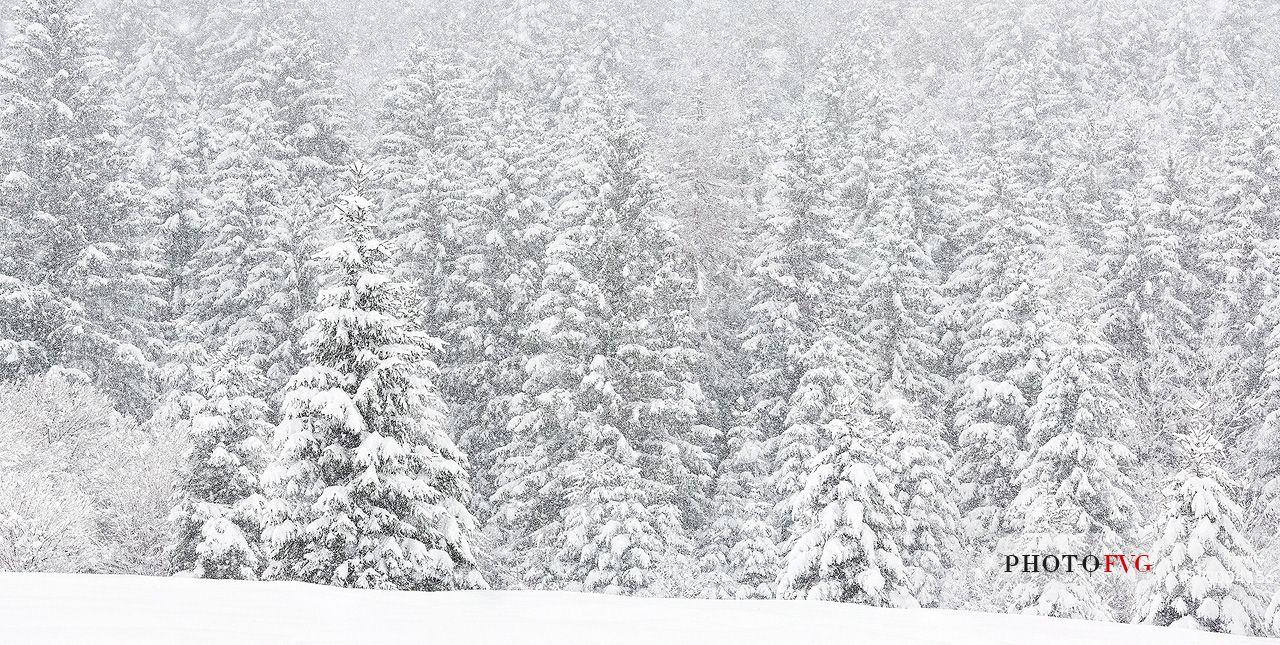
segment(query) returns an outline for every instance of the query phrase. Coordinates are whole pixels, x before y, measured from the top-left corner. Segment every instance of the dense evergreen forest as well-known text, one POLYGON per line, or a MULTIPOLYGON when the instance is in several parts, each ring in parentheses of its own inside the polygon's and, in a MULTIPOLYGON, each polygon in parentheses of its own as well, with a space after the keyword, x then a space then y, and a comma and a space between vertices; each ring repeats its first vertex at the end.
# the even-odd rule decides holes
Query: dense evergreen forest
POLYGON ((582 0, 578 1, 26 0, 8 3, 0 81, 0 570, 92 572, 302 581, 375 589, 559 589, 653 596, 810 599, 1132 621, 1255 635, 1276 634, 1280 499, 1280 5, 1264 0, 582 0), (1153 569, 1138 574, 1004 572, 1005 554, 1149 554, 1153 569))

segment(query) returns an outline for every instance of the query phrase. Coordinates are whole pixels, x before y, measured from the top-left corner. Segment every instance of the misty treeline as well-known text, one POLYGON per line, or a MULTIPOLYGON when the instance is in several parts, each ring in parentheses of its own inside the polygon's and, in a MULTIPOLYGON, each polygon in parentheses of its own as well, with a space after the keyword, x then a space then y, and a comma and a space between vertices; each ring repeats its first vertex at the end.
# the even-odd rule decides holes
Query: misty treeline
POLYGON ((1276 6, 1263 0, 908 0, 876 3, 658 0, 325 3, 248 0, 122 0, 84 7, 73 0, 24 0, 11 13, 0 67, 0 569, 196 575, 399 589, 531 588, 718 598, 806 598, 891 606, 933 606, 1178 625, 1248 634, 1273 632, 1280 406, 1280 132, 1276 6), (1003 573, 1004 554, 1148 553, 1155 568, 1145 574, 1003 573))

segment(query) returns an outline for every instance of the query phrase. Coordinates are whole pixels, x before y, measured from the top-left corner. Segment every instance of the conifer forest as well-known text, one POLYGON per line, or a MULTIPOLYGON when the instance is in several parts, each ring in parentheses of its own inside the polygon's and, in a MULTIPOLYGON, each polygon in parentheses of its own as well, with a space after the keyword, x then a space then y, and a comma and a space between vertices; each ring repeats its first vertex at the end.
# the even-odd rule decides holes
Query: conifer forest
POLYGON ((703 599, 788 599, 1026 614, 1280 637, 1280 2, 1253 0, 5 0, 0 64, 0 570, 286 581, 391 591, 546 590, 703 599), (1067 553, 1147 565, 1122 575, 1046 566, 1067 553))

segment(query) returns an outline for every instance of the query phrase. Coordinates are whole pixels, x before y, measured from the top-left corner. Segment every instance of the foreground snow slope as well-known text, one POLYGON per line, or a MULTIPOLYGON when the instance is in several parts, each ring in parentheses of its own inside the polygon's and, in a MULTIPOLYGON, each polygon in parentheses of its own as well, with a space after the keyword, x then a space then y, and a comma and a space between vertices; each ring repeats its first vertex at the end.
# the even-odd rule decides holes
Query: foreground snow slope
POLYGON ((0 643, 18 645, 65 644, 231 644, 426 643, 443 645, 500 644, 610 645, 687 643, 705 645, 856 643, 860 645, 1048 645, 1113 643, 1175 645, 1277 642, 1150 627, 936 610, 887 610, 830 603, 786 601, 725 601, 646 599, 553 592, 477 592, 425 593, 359 591, 292 583, 258 583, 146 577, 0 573, 0 643))

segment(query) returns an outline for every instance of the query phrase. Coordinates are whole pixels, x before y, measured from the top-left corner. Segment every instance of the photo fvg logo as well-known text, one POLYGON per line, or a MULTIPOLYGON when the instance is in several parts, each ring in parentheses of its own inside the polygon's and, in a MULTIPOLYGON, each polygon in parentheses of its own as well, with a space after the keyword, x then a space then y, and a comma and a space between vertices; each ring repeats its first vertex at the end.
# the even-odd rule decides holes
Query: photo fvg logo
POLYGON ((1037 554, 1005 555, 1005 573, 1011 573, 1021 565, 1021 573, 1050 573, 1083 571, 1087 573, 1094 573, 1100 571, 1104 573, 1145 573, 1152 569, 1149 554, 1121 554, 1113 553, 1100 555, 1092 554, 1083 555, 1077 554, 1037 554))

